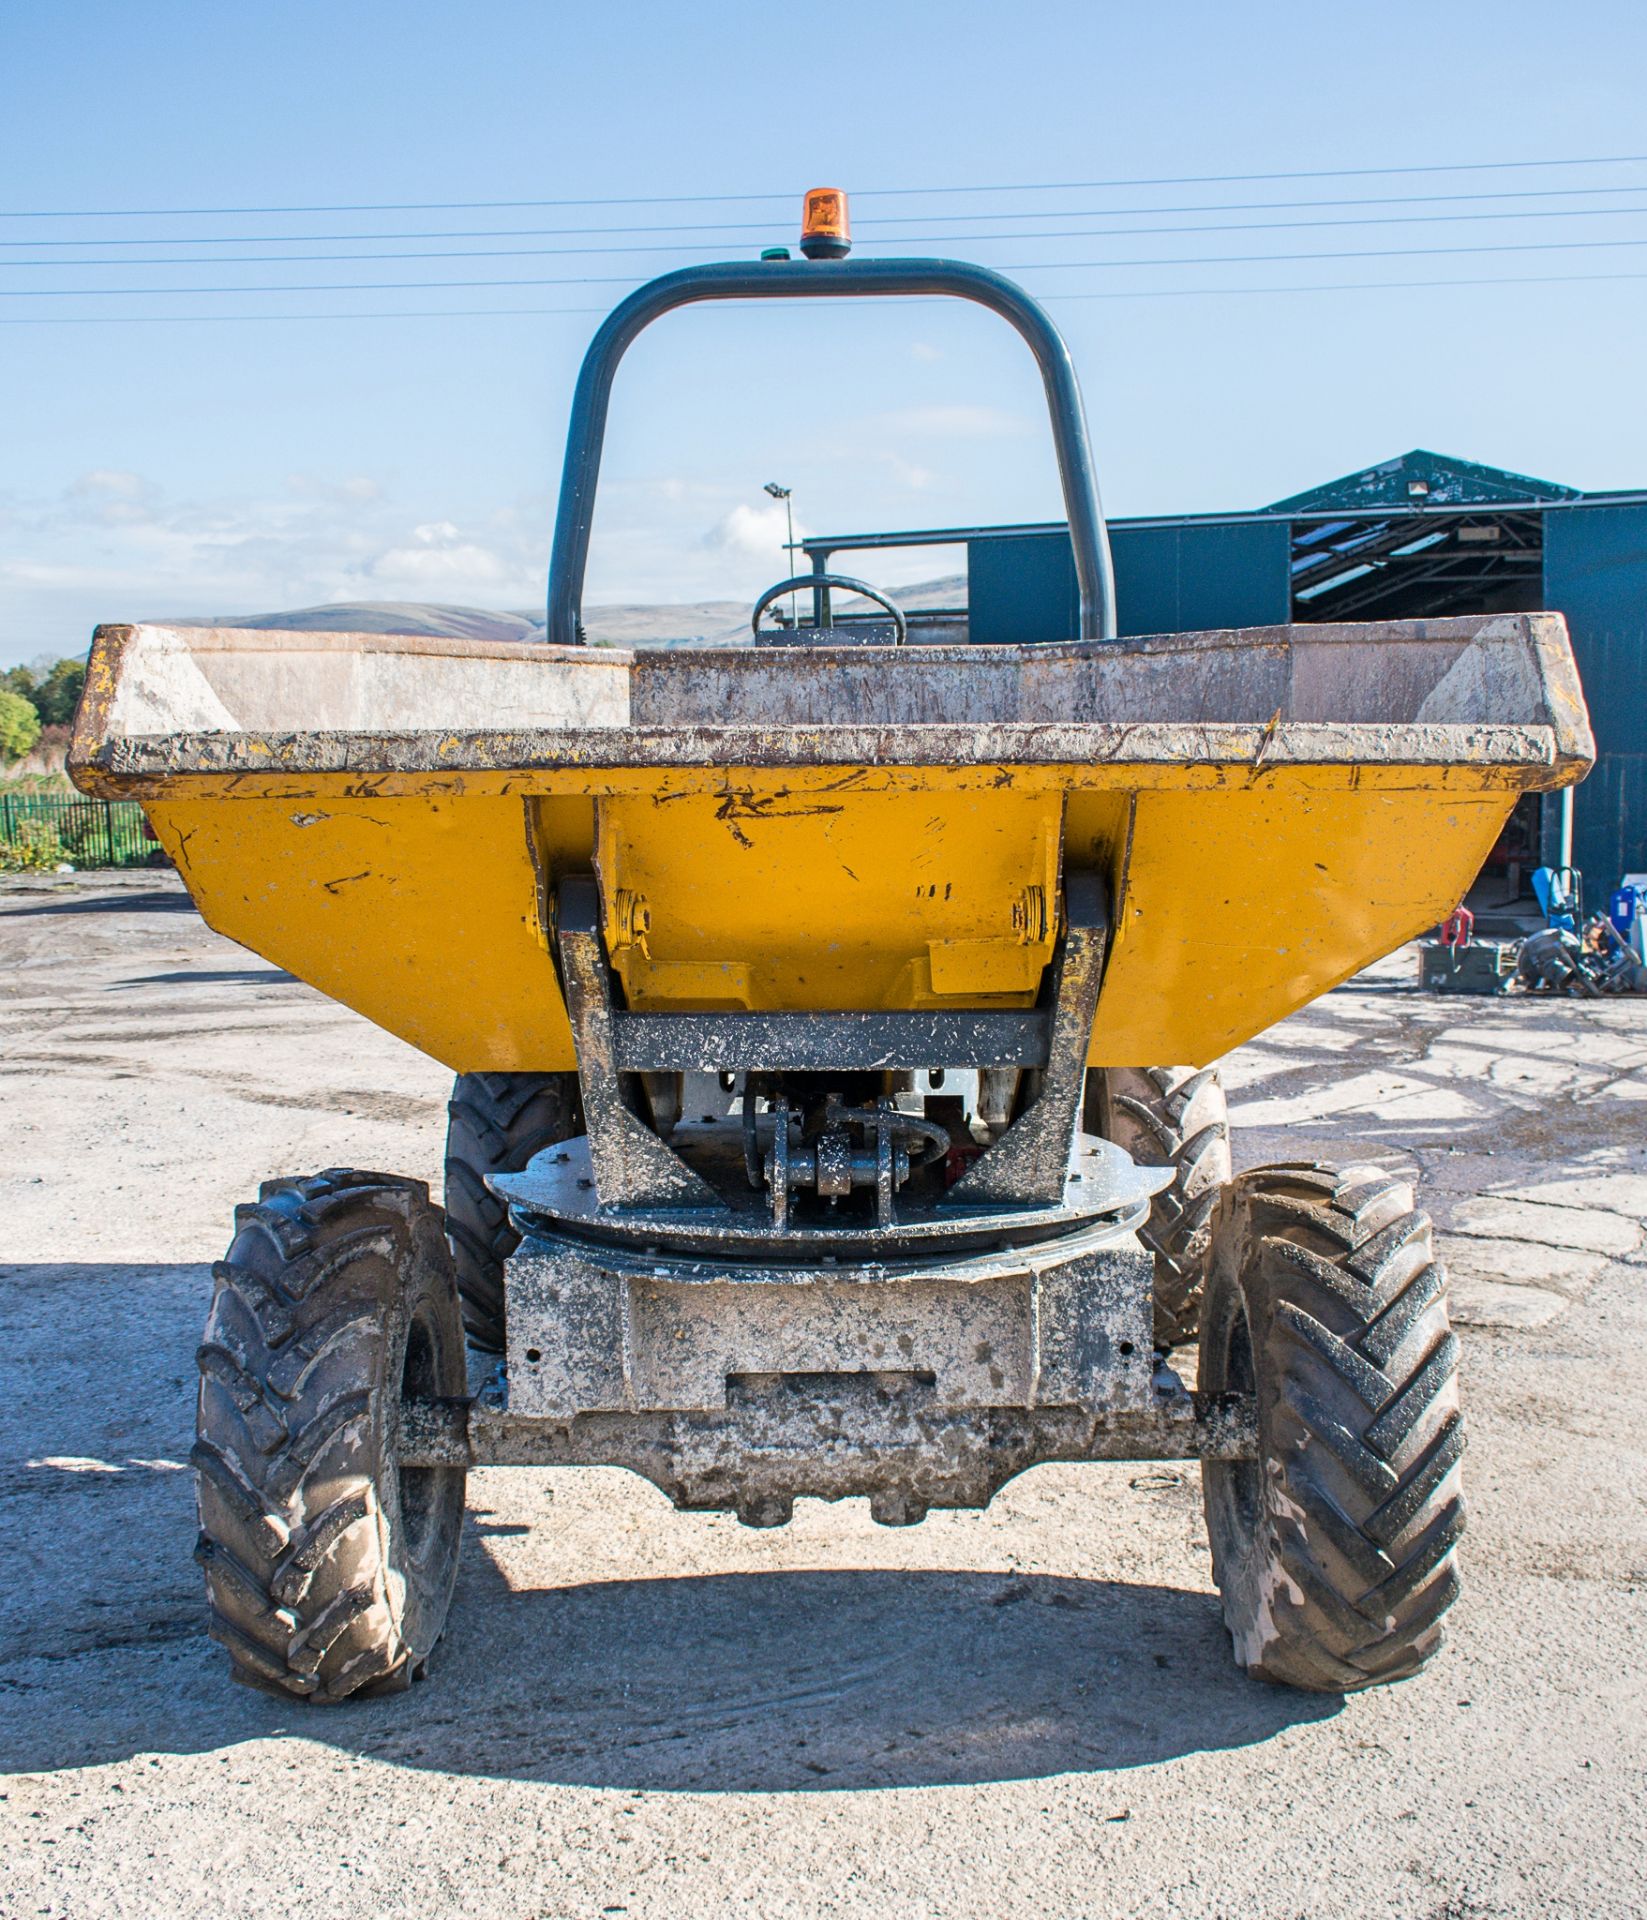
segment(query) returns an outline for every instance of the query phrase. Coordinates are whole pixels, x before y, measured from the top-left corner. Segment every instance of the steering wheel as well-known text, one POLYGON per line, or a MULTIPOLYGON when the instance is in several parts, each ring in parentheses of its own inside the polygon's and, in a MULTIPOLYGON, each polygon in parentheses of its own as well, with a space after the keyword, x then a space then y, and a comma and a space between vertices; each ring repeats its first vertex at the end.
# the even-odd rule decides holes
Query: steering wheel
MULTIPOLYGON (((905 614, 886 594, 861 580, 837 574, 809 572, 780 581, 766 590, 755 605, 751 619, 752 632, 759 636, 761 616, 772 603, 789 593, 821 587, 849 592, 867 598, 885 610, 891 617, 895 627, 894 645, 906 644, 908 628, 905 614)), ((833 612, 826 598, 821 626, 827 630, 834 630, 833 612)))

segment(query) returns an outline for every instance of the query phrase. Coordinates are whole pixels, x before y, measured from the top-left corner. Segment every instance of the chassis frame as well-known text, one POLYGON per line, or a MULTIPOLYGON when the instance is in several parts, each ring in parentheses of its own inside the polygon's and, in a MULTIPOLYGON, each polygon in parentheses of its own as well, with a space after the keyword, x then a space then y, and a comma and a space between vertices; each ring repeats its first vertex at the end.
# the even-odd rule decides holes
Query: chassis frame
MULTIPOLYGON (((867 1497, 877 1522, 909 1525, 935 1507, 979 1507, 1026 1467, 1050 1461, 1257 1457, 1256 1407, 1250 1395, 1191 1393, 1151 1343, 1152 1266, 1135 1233, 1165 1177, 1079 1128, 1088 1043, 1108 938, 1107 893, 1098 875, 1067 874, 1054 959, 1040 1007, 917 1015, 638 1015, 625 1012, 601 936, 599 892, 591 876, 563 877, 555 896, 556 949, 575 1034, 586 1135, 538 1155, 523 1172, 492 1179, 523 1239, 505 1270, 506 1359, 475 1398, 403 1404, 396 1452, 403 1467, 516 1464, 622 1466, 643 1475, 684 1509, 729 1509, 750 1526, 782 1525, 798 1497, 867 1497), (883 1147, 876 1218, 797 1217, 753 1194, 755 1122, 660 1133, 647 1115, 637 1075, 731 1059, 747 1072, 878 1073, 929 1064, 1034 1070, 1033 1094, 936 1203, 895 1206, 883 1147), (749 1184, 725 1175, 734 1136, 744 1132, 749 1184)), ((781 1101, 766 1126, 781 1167, 789 1120, 781 1101)))

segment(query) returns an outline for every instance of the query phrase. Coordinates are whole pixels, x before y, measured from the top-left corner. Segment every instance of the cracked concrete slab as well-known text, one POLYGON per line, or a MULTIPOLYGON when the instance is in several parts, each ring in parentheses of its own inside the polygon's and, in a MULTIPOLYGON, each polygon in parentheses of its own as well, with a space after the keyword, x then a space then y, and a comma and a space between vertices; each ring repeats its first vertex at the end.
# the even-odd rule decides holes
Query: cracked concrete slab
POLYGON ((1564 1300, 1580 1298, 1608 1264, 1606 1255, 1524 1240, 1442 1232, 1439 1240, 1452 1278, 1490 1281, 1506 1286, 1522 1285, 1539 1288, 1564 1300))
POLYGON ((1557 1249, 1588 1250, 1618 1258, 1635 1252, 1644 1242, 1640 1221, 1597 1207, 1488 1194, 1431 1206, 1439 1226, 1456 1234, 1526 1241, 1557 1249))
POLYGON ((1393 956, 1266 1034, 1226 1062, 1238 1166, 1291 1157, 1362 1158, 1414 1175, 1437 1220, 1439 1245, 1454 1277, 1460 1320, 1509 1328, 1546 1324, 1587 1291, 1612 1263, 1640 1260, 1647 1212, 1647 1125, 1635 1117, 1633 1102, 1647 1093, 1647 1000, 1595 1003, 1515 997, 1474 1001, 1425 994, 1416 987, 1416 964, 1410 953, 1393 956), (1536 1303, 1517 1297, 1536 1288, 1536 1303))

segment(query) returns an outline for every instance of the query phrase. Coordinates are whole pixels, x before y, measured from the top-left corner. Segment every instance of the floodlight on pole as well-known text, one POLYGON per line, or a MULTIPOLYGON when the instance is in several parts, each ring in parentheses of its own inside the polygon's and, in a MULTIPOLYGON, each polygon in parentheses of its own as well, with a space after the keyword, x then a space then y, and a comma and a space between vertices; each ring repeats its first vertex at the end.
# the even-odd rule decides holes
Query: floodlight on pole
MULTIPOLYGON (((787 534, 786 551, 789 572, 793 573, 795 564, 794 555, 795 548, 791 489, 774 482, 764 484, 764 491, 776 501, 781 500, 785 505, 787 534)), ((791 592, 791 626, 798 624, 798 616, 795 595, 791 592)))

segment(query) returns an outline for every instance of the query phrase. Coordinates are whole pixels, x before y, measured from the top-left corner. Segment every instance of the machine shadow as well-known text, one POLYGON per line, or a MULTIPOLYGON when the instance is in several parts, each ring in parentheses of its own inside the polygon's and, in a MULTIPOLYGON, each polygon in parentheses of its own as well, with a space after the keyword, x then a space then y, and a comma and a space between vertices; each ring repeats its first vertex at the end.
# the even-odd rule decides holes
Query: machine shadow
POLYGON ((0 1770, 35 1773, 109 1763, 141 1753, 213 1752, 247 1740, 294 1737, 381 1762, 430 1772, 626 1791, 761 1793, 962 1785, 1123 1770, 1193 1753, 1260 1744, 1287 1727, 1335 1716, 1343 1699, 1271 1689, 1236 1672, 1210 1596, 1165 1586, 1037 1575, 864 1569, 647 1578, 523 1592, 460 1590, 452 1627, 427 1680, 404 1695, 322 1708, 233 1686, 220 1651, 207 1640, 203 1599, 74 1650, 46 1651, 35 1674, 14 1667, 0 1701, 0 1770))
POLYGON ((638 1579, 536 1592, 460 1593, 452 1647, 438 1650, 425 1706, 417 1688, 379 1721, 346 1707, 336 1729, 350 1748, 411 1767, 633 1791, 795 1792, 975 1784, 1132 1768, 1200 1751, 1260 1744, 1288 1726, 1336 1715, 1342 1697, 1301 1695, 1251 1681, 1234 1668, 1215 1602, 1207 1593, 1121 1581, 976 1572, 847 1569, 638 1579))
POLYGON ((4 905, 0 911, 18 918, 67 915, 169 912, 193 914, 198 912, 189 894, 156 887, 153 891, 145 890, 125 894, 81 896, 52 900, 44 904, 21 906, 4 905))
POLYGON ((174 985, 191 986, 263 986, 300 984, 296 976, 282 969, 267 965, 229 969, 183 969, 132 977, 112 983, 107 991, 124 991, 154 986, 174 985))

